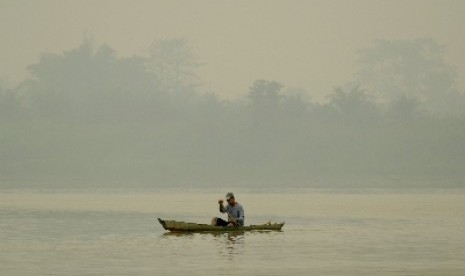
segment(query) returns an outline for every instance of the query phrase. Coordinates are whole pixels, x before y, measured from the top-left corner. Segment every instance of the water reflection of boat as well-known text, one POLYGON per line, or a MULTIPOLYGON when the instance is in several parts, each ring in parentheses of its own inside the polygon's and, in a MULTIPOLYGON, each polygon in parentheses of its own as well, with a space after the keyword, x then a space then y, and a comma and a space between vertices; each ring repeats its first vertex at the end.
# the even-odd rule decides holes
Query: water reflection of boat
POLYGON ((230 232, 253 231, 280 231, 284 225, 284 222, 280 223, 268 223, 257 225, 252 225, 237 227, 230 227, 214 226, 206 224, 201 224, 170 220, 163 220, 159 218, 158 220, 165 230, 168 230, 174 232, 230 232))
POLYGON ((163 235, 165 237, 194 237, 194 235, 207 235, 213 237, 225 237, 229 240, 235 240, 244 237, 245 231, 222 231, 224 232, 218 231, 201 231, 203 232, 186 231, 170 232, 172 231, 168 232, 164 232, 163 235))

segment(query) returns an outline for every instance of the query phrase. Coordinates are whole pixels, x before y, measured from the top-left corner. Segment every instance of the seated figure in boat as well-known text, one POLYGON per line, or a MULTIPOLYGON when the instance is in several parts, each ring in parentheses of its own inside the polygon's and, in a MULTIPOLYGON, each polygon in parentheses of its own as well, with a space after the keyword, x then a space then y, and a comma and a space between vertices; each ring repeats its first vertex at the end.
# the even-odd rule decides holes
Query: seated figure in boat
POLYGON ((215 217, 211 220, 211 225, 222 226, 230 226, 228 227, 234 226, 238 227, 240 226, 244 226, 244 210, 241 204, 235 201, 234 195, 231 191, 226 194, 226 200, 228 204, 225 207, 223 204, 223 200, 221 199, 218 201, 219 205, 219 209, 221 213, 228 213, 228 220, 226 221, 221 218, 215 217))

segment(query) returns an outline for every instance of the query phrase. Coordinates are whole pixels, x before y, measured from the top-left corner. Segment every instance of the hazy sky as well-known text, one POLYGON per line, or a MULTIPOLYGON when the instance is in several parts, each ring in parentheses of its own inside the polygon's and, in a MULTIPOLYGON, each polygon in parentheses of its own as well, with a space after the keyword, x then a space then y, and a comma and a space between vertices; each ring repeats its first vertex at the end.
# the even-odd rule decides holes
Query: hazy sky
POLYGON ((98 45, 105 43, 117 51, 120 56, 142 55, 146 53, 151 43, 159 39, 183 37, 189 41, 198 59, 207 64, 201 69, 200 76, 212 91, 225 98, 236 98, 244 95, 255 79, 279 80, 288 87, 306 88, 316 101, 336 87, 349 82, 356 69, 357 50, 371 46, 374 39, 395 40, 399 39, 432 38, 438 43, 447 45, 447 62, 456 67, 461 90, 465 90, 465 34, 465 0, 349 0, 293 1, 249 0, 241 1, 201 0, 195 1, 119 0, 0 0, 0 80, 11 85, 27 76, 27 66, 38 61, 42 52, 60 53, 77 47, 87 35, 98 45))

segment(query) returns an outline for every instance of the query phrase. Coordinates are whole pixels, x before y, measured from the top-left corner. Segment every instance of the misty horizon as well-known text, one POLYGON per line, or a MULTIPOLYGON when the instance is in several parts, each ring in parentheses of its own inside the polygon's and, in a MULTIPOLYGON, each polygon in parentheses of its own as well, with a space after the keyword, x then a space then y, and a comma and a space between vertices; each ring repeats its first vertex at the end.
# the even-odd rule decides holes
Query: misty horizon
POLYGON ((221 100, 214 91, 206 90, 197 72, 204 62, 197 60, 187 39, 174 38, 153 43, 147 56, 120 57, 109 45, 95 45, 87 39, 75 48, 59 54, 44 53, 38 63, 30 65, 31 76, 13 89, 2 88, 0 93, 2 148, 0 177, 4 187, 27 186, 136 186, 157 187, 233 185, 264 187, 276 186, 287 187, 464 187, 463 165, 465 161, 464 94, 457 90, 454 69, 443 61, 444 49, 431 39, 392 41, 377 40, 372 46, 359 51, 361 68, 349 86, 342 84, 328 93, 326 102, 311 101, 305 92, 287 88, 280 80, 258 79, 251 83, 245 97, 235 100, 221 100))

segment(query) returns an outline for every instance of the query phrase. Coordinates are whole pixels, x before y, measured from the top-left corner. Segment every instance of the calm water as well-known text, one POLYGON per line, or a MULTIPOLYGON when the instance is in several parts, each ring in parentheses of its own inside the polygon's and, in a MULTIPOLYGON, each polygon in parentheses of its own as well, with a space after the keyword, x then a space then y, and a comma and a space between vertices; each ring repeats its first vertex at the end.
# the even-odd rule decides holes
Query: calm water
POLYGON ((236 199, 245 206, 247 225, 269 221, 287 221, 282 232, 250 232, 235 234, 173 234, 165 232, 156 220, 157 217, 207 223, 212 216, 218 215, 216 202, 221 194, 179 193, 57 193, 13 192, 0 192, 0 275, 252 275, 465 275, 465 193, 353 194, 311 193, 257 194, 236 192, 236 199))

